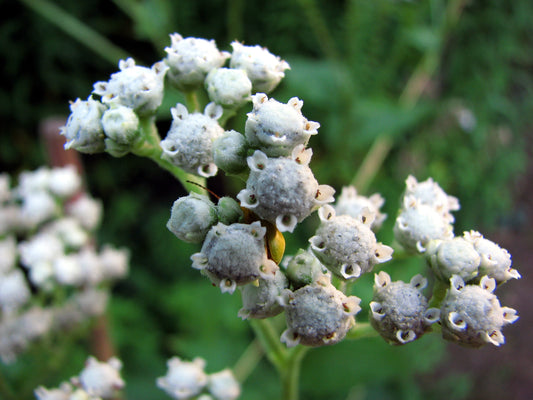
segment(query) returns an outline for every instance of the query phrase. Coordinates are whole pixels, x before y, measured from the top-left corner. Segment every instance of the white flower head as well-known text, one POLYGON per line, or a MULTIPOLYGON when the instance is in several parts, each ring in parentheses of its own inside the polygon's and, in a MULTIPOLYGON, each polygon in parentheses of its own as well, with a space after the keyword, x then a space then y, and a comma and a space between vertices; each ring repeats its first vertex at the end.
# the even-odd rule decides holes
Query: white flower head
POLYGON ((109 245, 104 245, 103 248, 99 254, 100 263, 102 268, 104 279, 113 279, 122 278, 126 276, 129 270, 130 252, 126 249, 121 249, 115 248, 109 245))
POLYGON ((120 369, 123 367, 121 361, 115 357, 110 358, 107 362, 101 362, 93 357, 89 357, 86 362, 84 368, 79 375, 79 377, 72 378, 73 383, 78 386, 80 386, 90 395, 101 397, 105 399, 112 398, 117 390, 124 388, 124 382, 120 375, 120 369))
POLYGON ((483 235, 476 231, 463 232, 465 240, 471 243, 481 258, 479 272, 480 276, 486 275, 491 278, 494 278, 498 283, 502 283, 510 279, 518 279, 522 277, 516 269, 512 268, 512 261, 510 253, 492 241, 482 236, 483 235))
POLYGON ((331 274, 328 270, 318 259, 310 249, 305 250, 301 249, 293 256, 286 256, 283 260, 282 265, 285 269, 285 273, 289 279, 291 283, 296 289, 313 283, 325 276, 329 276, 331 274))
POLYGON ((0 205, 4 202, 10 200, 13 194, 12 194, 10 186, 11 178, 9 174, 5 172, 1 173, 0 174, 0 205))
POLYGON ((231 44, 233 50, 231 55, 230 64, 231 68, 241 69, 245 70, 252 83, 254 92, 260 92, 269 93, 277 87, 281 80, 285 75, 285 70, 290 69, 289 64, 285 61, 274 55, 268 49, 258 46, 246 46, 234 40, 231 44))
POLYGON ((506 325, 515 322, 518 318, 515 310, 508 307, 502 307, 498 299, 493 293, 496 286, 495 280, 486 276, 481 279, 479 285, 466 285, 461 277, 454 275, 450 280, 450 286, 441 306, 441 317, 443 338, 470 347, 479 347, 487 343, 499 346, 505 342, 501 329, 506 325))
POLYGON ((374 294, 370 306, 371 316, 370 321, 372 325, 384 339, 393 344, 404 344, 419 338, 428 330, 431 325, 439 320, 440 310, 435 308, 428 308, 427 300, 422 293, 427 284, 427 279, 419 275, 415 275, 408 284, 401 281, 391 282, 390 276, 385 271, 381 271, 375 275, 374 294))
POLYGON ((444 240, 453 238, 453 226, 449 223, 449 219, 441 212, 430 205, 420 203, 416 198, 408 196, 404 198, 403 206, 400 210, 395 222, 394 231, 395 239, 403 246, 405 250, 414 253, 425 253, 427 244, 431 240, 444 240))
POLYGON ((289 348, 299 344, 314 346, 331 345, 340 342, 355 324, 354 315, 360 311, 360 298, 353 296, 347 296, 333 286, 327 278, 323 278, 312 284, 303 287, 293 292, 286 288, 278 300, 285 309, 287 328, 282 334, 281 339, 289 348))
POLYGON ((265 245, 266 228, 261 226, 260 222, 256 221, 251 224, 244 224, 236 223, 228 226, 219 223, 211 228, 206 237, 200 253, 196 253, 191 256, 193 267, 202 271, 215 284, 219 286, 222 292, 233 293, 236 287, 252 282, 261 277, 265 279, 272 279, 279 268, 267 255, 265 245))
POLYGON ((105 105, 89 96, 87 100, 78 99, 70 105, 71 112, 68 118, 66 125, 62 127, 60 133, 66 137, 65 149, 74 149, 83 153, 94 153, 103 152, 105 148, 104 140, 105 136, 101 122, 102 113, 107 109, 105 105))
POLYGON ((23 198, 19 216, 21 225, 28 229, 34 228, 46 221, 59 214, 59 207, 54 198, 48 191, 36 191, 35 192, 27 193, 23 198))
POLYGON ((427 245, 427 250, 425 254, 433 271, 440 280, 448 281, 454 275, 458 275, 465 281, 470 281, 478 276, 481 259, 480 255, 476 251, 473 245, 462 237, 454 237, 454 238, 442 240, 430 240, 427 245))
POLYGON ((251 100, 252 83, 244 71, 240 69, 221 68, 217 68, 210 71, 205 80, 205 86, 210 99, 214 102, 226 108, 233 109, 239 108, 247 102, 251 100))
POLYGON ((460 209, 459 201, 456 197, 448 195, 431 177, 422 182, 418 182, 414 176, 409 175, 406 181, 406 188, 403 195, 404 198, 409 197, 415 198, 419 204, 425 204, 433 207, 438 211, 444 214, 449 220, 449 222, 453 222, 455 218, 449 213, 452 211, 456 211, 460 209))
POLYGON ((19 269, 14 269, 5 274, 0 274, 0 308, 4 313, 9 314, 17 311, 22 306, 27 303, 31 296, 30 289, 22 271, 19 269))
POLYGON ((224 133, 224 129, 219 125, 217 121, 221 116, 223 111, 221 106, 210 103, 206 106, 204 113, 189 113, 184 105, 178 104, 171 111, 173 118, 171 127, 165 139, 160 144, 163 150, 162 157, 168 160, 175 165, 187 171, 201 176, 208 177, 216 175, 218 169, 213 158, 213 142, 224 133))
POLYGON ((275 224, 278 230, 282 232, 287 231, 292 232, 298 222, 302 221, 323 204, 333 202, 334 189, 327 185, 319 185, 308 165, 312 153, 310 149, 305 150, 303 145, 299 145, 294 149, 290 158, 269 158, 263 152, 256 150, 253 155, 247 158, 248 164, 251 170, 247 182, 246 189, 241 190, 237 197, 240 201, 242 207, 248 208, 261 218, 275 224))
POLYGON ((207 375, 204 371, 205 365, 205 359, 197 358, 189 362, 183 361, 178 357, 173 357, 167 361, 168 372, 165 376, 157 378, 157 386, 163 390, 174 399, 188 399, 201 393, 201 392, 208 383, 208 379, 207 375))
POLYGON ((346 215, 337 216, 333 207, 325 204, 319 211, 321 223, 314 236, 309 239, 313 253, 330 271, 342 279, 356 279, 362 274, 371 271, 374 265, 388 261, 392 258, 392 248, 377 242, 375 235, 371 228, 374 215, 365 209, 359 219, 346 215))
POLYGON ((162 61, 155 64, 150 68, 137 66, 132 58, 119 61, 119 71, 113 74, 108 82, 99 82, 95 83, 93 93, 102 96, 102 102, 111 105, 120 105, 128 107, 134 110, 140 115, 151 115, 161 104, 163 99, 164 89, 164 77, 168 68, 162 61))
POLYGON ((230 369, 226 369, 219 372, 210 374, 208 377, 208 382, 207 387, 210 393, 214 399, 219 400, 235 400, 240 396, 241 392, 240 384, 236 379, 230 369))
POLYGON ((248 116, 245 127, 245 135, 251 147, 256 148, 262 151, 268 156, 274 157, 283 156, 290 156, 295 147, 299 145, 307 145, 311 136, 318 133, 319 123, 307 120, 302 114, 301 109, 303 105, 303 101, 295 97, 290 99, 287 104, 281 103, 272 98, 268 99, 267 95, 263 93, 258 93, 253 96, 253 111, 247 114, 248 116))
POLYGON ((247 156, 247 151, 249 147, 248 143, 242 134, 234 130, 225 131, 225 132, 213 142, 213 155, 214 161, 217 167, 230 174, 238 174, 244 172, 247 168, 247 164, 246 160, 247 156))
POLYGON ((381 213, 380 210, 384 203, 384 199, 380 194, 376 193, 369 197, 363 196, 358 194, 356 188, 353 186, 347 186, 342 188, 341 194, 338 198, 334 207, 335 209, 336 215, 349 215, 355 218, 360 218, 365 208, 375 216, 371 226, 372 230, 377 231, 381 226, 386 217, 386 214, 381 213))
POLYGON ((74 200, 66 205, 66 214, 76 219, 84 229, 91 231, 95 230, 100 224, 103 212, 103 206, 100 200, 92 198, 90 195, 83 193, 74 200))
POLYGON ((82 182, 81 177, 78 173, 74 165, 66 165, 68 166, 54 168, 50 170, 49 181, 49 189, 53 194, 58 196, 63 199, 67 199, 73 196, 80 190, 82 182))
POLYGON ((72 391, 73 391, 72 387, 69 383, 63 382, 59 388, 48 389, 42 386, 35 389, 34 393, 37 399, 38 400, 71 400, 72 391))
POLYGON ((170 34, 171 46, 165 48, 167 55, 164 61, 169 67, 168 76, 170 80, 178 89, 186 91, 194 90, 200 87, 204 82, 205 77, 211 70, 221 67, 230 56, 228 52, 218 50, 215 41, 192 37, 184 38, 177 33, 170 34))

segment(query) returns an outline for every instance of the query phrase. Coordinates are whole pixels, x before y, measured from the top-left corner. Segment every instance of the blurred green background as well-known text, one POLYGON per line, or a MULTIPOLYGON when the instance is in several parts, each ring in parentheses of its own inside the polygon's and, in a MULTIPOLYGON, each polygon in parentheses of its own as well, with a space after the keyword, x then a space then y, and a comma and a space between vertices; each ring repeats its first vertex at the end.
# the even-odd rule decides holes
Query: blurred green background
MULTIPOLYGON (((75 2, 67 0, 0 1, 0 53, 2 68, 0 158, 1 169, 14 174, 48 162, 38 135, 39 123, 51 116, 68 116, 68 101, 89 96, 94 82, 104 80, 117 70, 118 59, 131 56, 141 65, 150 65, 163 58, 169 32, 216 40, 220 49, 229 50, 234 39, 250 45, 260 44, 289 62, 292 68, 272 96, 283 102, 294 96, 304 100, 303 114, 310 120, 320 122, 319 134, 310 140, 314 155, 311 165, 319 182, 338 189, 354 181, 365 194, 380 192, 386 199, 384 210, 389 216, 378 236, 385 244, 392 242, 392 228, 405 178, 411 173, 421 181, 431 176, 450 194, 459 197, 462 208, 456 215, 455 232, 472 229, 483 231, 524 226, 526 213, 513 202, 514 190, 526 164, 533 98, 533 54, 532 1, 526 0, 445 1, 345 0, 275 0, 264 2, 237 0, 96 0, 75 2), (364 160, 369 153, 372 161, 383 159, 374 169, 364 160)), ((250 328, 235 315, 240 307, 239 295, 222 295, 190 267, 189 256, 200 247, 179 242, 165 227, 172 202, 184 192, 177 181, 148 161, 128 156, 117 160, 105 155, 83 156, 89 192, 105 202, 105 219, 97 241, 130 247, 132 255, 131 277, 116 285, 109 312, 111 334, 124 365, 127 400, 168 399, 155 385, 155 378, 166 373, 166 359, 175 354, 188 359, 198 356, 207 359, 207 371, 213 372, 235 364, 253 337, 250 328)), ((443 359, 446 347, 440 338, 430 335, 405 347, 391 347, 380 339, 365 339, 309 352, 301 375, 302 399, 467 399, 473 385, 468 375, 430 375, 443 359)), ((275 370, 263 359, 245 383, 243 399, 274 399, 279 395, 275 370)), ((78 372, 87 352, 85 340, 70 341, 68 362, 40 383, 51 387, 78 372)), ((41 350, 34 350, 13 367, 0 369, 22 387, 26 384, 41 350)), ((386 267, 394 279, 407 279, 426 267, 418 260, 405 260, 386 267)), ((288 239, 288 253, 305 244, 316 228, 316 218, 309 218, 288 239)), ((208 183, 217 194, 235 195, 241 188, 240 182, 221 176, 208 183)), ((372 276, 360 279, 353 290, 367 304, 371 295, 372 276)), ((169 103, 162 107, 160 127, 163 137, 170 122, 169 103)), ((244 118, 235 118, 232 127, 242 132, 244 118)))

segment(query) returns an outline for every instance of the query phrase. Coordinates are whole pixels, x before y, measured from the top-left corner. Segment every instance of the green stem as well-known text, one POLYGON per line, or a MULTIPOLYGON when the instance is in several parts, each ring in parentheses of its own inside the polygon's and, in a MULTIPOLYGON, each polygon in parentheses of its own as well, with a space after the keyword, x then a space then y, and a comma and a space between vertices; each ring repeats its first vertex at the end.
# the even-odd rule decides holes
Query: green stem
POLYGON ((140 124, 141 136, 144 140, 136 147, 131 152, 136 155, 149 158, 161 167, 171 173, 182 185, 188 192, 196 192, 202 194, 206 193, 205 187, 206 183, 205 178, 190 174, 181 169, 162 157, 163 151, 160 145, 160 139, 155 122, 155 117, 140 119, 140 124))
POLYGON ((185 91, 184 94, 187 108, 189 112, 201 112, 200 105, 198 98, 198 95, 196 91, 185 91))
POLYGON ((264 354, 264 351, 258 339, 252 341, 235 364, 232 370, 235 377, 241 384, 245 381, 259 362, 264 354))
POLYGON ((429 302, 428 307, 435 307, 440 308, 440 306, 446 294, 448 289, 450 286, 449 282, 446 282, 439 279, 436 279, 433 289, 432 297, 431 298, 429 302))
POLYGON ((265 353, 270 362, 275 366, 278 371, 281 371, 284 367, 287 357, 287 350, 280 342, 278 333, 274 328, 269 319, 257 319, 250 321, 250 323, 258 339, 262 345, 265 351, 265 353))
POLYGON ((297 400, 299 396, 299 379, 302 361, 309 348, 301 345, 299 345, 290 350, 284 369, 280 371, 282 384, 282 400, 297 400))
POLYGON ((357 340, 363 338, 377 337, 379 335, 374 329, 368 322, 358 322, 348 333, 345 339, 352 340, 357 340))
POLYGON ((74 17, 56 5, 46 0, 19 0, 47 20, 90 49, 114 65, 116 65, 120 59, 126 59, 129 55, 123 50, 112 43, 106 38, 85 24, 80 20, 74 17))

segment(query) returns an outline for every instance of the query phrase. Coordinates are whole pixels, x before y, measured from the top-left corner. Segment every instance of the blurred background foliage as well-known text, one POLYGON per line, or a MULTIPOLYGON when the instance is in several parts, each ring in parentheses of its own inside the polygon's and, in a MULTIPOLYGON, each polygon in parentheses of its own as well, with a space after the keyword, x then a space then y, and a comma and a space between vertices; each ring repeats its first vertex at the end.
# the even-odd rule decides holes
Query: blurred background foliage
MULTIPOLYGON (((290 63, 291 69, 273 96, 283 102, 294 96, 304 100, 303 114, 310 120, 321 122, 320 134, 310 140, 314 155, 311 165, 319 182, 333 185, 338 190, 352 182, 367 195, 378 191, 386 198, 385 211, 389 216, 378 237, 383 243, 392 243, 392 228, 405 178, 411 173, 421 181, 431 176, 450 194, 459 197, 462 208, 456 215, 455 231, 496 229, 503 224, 523 224, 521 210, 513 206, 513 187, 525 164, 525 133, 531 130, 531 111, 533 104, 533 31, 531 23, 533 4, 530 0, 421 0, 417 1, 373 0, 276 0, 261 2, 238 0, 96 0, 77 2, 66 0, 2 0, 0 10, 4 18, 0 28, 1 62, 2 66, 0 158, 2 169, 12 173, 35 168, 48 160, 37 135, 41 121, 50 116, 68 116, 68 101, 88 97, 95 81, 106 80, 117 68, 118 59, 132 55, 140 65, 150 65, 164 57, 169 33, 215 39, 220 49, 229 49, 231 40, 264 46, 290 63)), ((153 385, 156 377, 165 374, 167 358, 175 354, 185 358, 205 357, 210 372, 234 365, 253 338, 250 328, 235 315, 240 307, 239 295, 222 295, 190 267, 189 256, 199 248, 176 240, 165 228, 172 202, 184 193, 178 182, 145 159, 83 156, 89 191, 105 203, 105 221, 97 240, 130 247, 132 254, 131 276, 115 287, 110 310, 111 332, 124 366, 128 400, 168 398, 153 385)), ((380 339, 363 339, 309 352, 302 373, 302 399, 457 399, 466 397, 471 387, 468 378, 449 375, 427 384, 422 377, 431 371, 442 358, 445 346, 439 338, 430 335, 406 347, 391 347, 380 339)), ((279 394, 274 370, 263 359, 244 384, 244 399, 273 399, 279 394)), ((38 383, 52 386, 81 369, 83 339, 74 339, 69 363, 56 375, 38 383), (80 360, 76 370, 71 360, 80 360)), ((386 267, 394 279, 407 279, 426 268, 420 260, 398 260, 386 267)), ((289 253, 306 244, 318 222, 312 216, 287 238, 289 253)), ((241 187, 235 180, 221 176, 208 183, 217 194, 235 195, 241 187)), ((366 305, 371 295, 372 277, 363 277, 353 289, 366 305)), ((170 122, 169 108, 177 99, 171 95, 162 107, 160 127, 163 137, 170 122)), ((8 371, 12 377, 35 365, 31 353, 8 371)), ((243 132, 244 116, 231 120, 232 127, 243 132)))

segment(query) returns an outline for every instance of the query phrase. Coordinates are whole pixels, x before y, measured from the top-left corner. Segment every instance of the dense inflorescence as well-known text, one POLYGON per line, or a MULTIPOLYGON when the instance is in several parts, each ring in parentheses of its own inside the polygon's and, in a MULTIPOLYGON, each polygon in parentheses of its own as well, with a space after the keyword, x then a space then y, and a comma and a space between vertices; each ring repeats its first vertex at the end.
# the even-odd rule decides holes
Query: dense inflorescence
MULTIPOLYGON (((307 146, 321 125, 302 115, 303 101, 296 96, 283 103, 267 95, 279 85, 290 65, 262 47, 231 42, 232 52, 220 51, 214 41, 172 34, 166 58, 149 68, 137 66, 132 59, 119 62, 119 70, 106 82, 96 82, 92 96, 71 103, 71 115, 61 133, 67 138, 66 146, 86 153, 107 152, 116 157, 131 153, 151 158, 183 180, 183 172, 206 178, 223 172, 244 182, 235 199, 222 196, 215 204, 207 194, 192 193, 174 201, 167 227, 178 239, 202 246, 191 258, 193 266, 223 292, 232 293, 239 287, 243 306, 237 314, 244 319, 265 319, 284 313, 287 326, 279 339, 289 347, 300 345, 316 347, 338 343, 362 325, 355 320, 361 300, 351 294, 352 285, 359 285, 359 277, 393 259, 393 248, 378 241, 376 234, 387 216, 380 211, 385 201, 378 192, 366 198, 353 186, 345 186, 335 203, 333 187, 318 183, 311 168, 312 149, 307 146), (318 209, 318 226, 308 248, 297 249, 292 255, 285 255, 284 232, 291 233, 318 209), (154 120, 167 86, 183 92, 188 105, 178 104, 170 109, 171 127, 164 139, 160 139, 154 120), (224 128, 226 121, 252 102, 241 130, 224 128), (194 91, 204 89, 209 104, 199 104, 194 91)), ((458 199, 448 194, 431 178, 421 182, 409 175, 393 228, 395 251, 408 256, 425 258, 432 280, 417 274, 409 282, 393 281, 387 272, 377 271, 368 313, 370 326, 388 342, 399 346, 411 342, 434 330, 441 330, 444 338, 469 347, 504 343, 502 327, 518 319, 514 309, 501 306, 494 292, 497 286, 519 276, 507 251, 474 230, 455 237, 452 213, 460 209, 458 199)), ((235 399, 240 389, 229 369, 209 375, 204 372, 205 362, 199 358, 187 363, 176 357, 168 361, 168 374, 156 380, 159 387, 175 399, 235 399)), ((22 247, 21 258, 37 281, 46 282, 46 272, 33 272, 31 255, 39 250, 39 263, 49 260, 61 237, 70 239, 75 247, 85 239, 66 225, 50 228, 57 237, 44 248, 36 241, 33 252, 22 247)), ((28 207, 28 216, 40 222, 56 212, 53 203, 42 194, 37 207, 28 207)), ((60 282, 79 285, 81 279, 69 267, 74 260, 63 258, 60 282)), ((26 291, 20 290, 1 305, 8 310, 25 302, 26 291)), ((14 275, 4 281, 16 286, 22 277, 14 275)), ((12 239, 7 238, 0 246, 12 248, 12 239)), ((104 397, 108 392, 95 390, 94 395, 104 397)), ((45 400, 46 390, 41 388, 39 400, 45 400)), ((10 269, 0 263, 0 273, 10 269)), ((99 277, 83 278, 97 282, 99 277)), ((91 258, 88 254, 83 261, 89 263, 91 258)))

